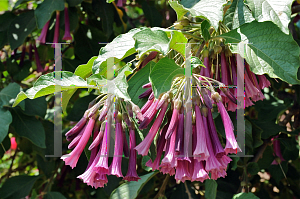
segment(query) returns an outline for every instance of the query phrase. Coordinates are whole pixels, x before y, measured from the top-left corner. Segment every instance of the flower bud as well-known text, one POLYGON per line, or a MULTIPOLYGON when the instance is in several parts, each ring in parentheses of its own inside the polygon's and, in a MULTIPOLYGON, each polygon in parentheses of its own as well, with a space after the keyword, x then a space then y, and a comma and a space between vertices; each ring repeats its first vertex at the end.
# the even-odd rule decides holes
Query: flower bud
POLYGON ((180 30, 184 28, 182 24, 179 23, 175 23, 174 26, 175 29, 180 30))
POLYGON ((202 105, 200 110, 202 115, 205 117, 207 117, 208 113, 208 108, 204 105, 202 105))
POLYGON ((223 48, 219 45, 215 45, 213 49, 214 49, 214 53, 217 54, 221 53, 222 49, 223 48))
POLYGON ((220 94, 216 92, 212 92, 211 97, 217 104, 219 101, 222 101, 222 99, 220 95, 218 95, 220 94))
POLYGON ((185 18, 181 20, 180 23, 182 26, 188 26, 190 23, 191 22, 187 19, 185 18))

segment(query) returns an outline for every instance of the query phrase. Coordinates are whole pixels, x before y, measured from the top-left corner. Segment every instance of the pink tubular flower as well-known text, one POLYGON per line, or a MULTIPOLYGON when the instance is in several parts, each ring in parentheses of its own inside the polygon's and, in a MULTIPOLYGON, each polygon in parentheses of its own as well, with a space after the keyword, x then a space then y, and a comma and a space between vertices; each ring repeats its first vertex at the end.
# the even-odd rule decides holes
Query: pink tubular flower
POLYGON ((63 38, 62 39, 67 41, 68 40, 72 40, 72 37, 70 33, 70 28, 69 17, 68 8, 66 5, 64 9, 65 25, 65 33, 63 38))
POLYGON ((174 131, 175 128, 177 128, 178 122, 179 111, 181 108, 181 100, 177 99, 174 102, 174 107, 171 119, 171 121, 165 136, 166 139, 169 139, 174 131))
POLYGON ((192 135, 192 130, 193 132, 192 125, 192 105, 191 101, 188 101, 186 104, 185 108, 186 108, 185 122, 184 129, 185 127, 184 136, 184 160, 191 162, 190 157, 192 156, 192 152, 191 147, 190 147, 192 143, 190 143, 190 138, 192 135))
POLYGON ((148 100, 144 105, 141 110, 141 113, 144 114, 145 114, 145 113, 149 108, 152 104, 154 100, 154 98, 150 100, 149 98, 148 100))
POLYGON ((84 148, 88 141, 93 129, 95 122, 95 118, 90 118, 86 128, 79 142, 73 151, 69 154, 65 155, 61 157, 65 163, 66 165, 70 165, 72 168, 73 169, 76 165, 79 158, 84 148))
POLYGON ((88 119, 86 117, 82 117, 76 125, 65 134, 67 138, 68 137, 71 136, 75 134, 78 134, 81 130, 85 126, 88 119))
POLYGON ((204 161, 200 161, 200 162, 196 160, 193 161, 194 167, 194 171, 192 175, 192 181, 199 181, 203 182, 204 180, 209 179, 209 176, 205 170, 203 164, 204 161))
POLYGON ((135 132, 133 128, 131 128, 129 133, 130 135, 130 150, 129 163, 128 170, 126 175, 123 179, 123 180, 132 181, 138 181, 140 179, 137 173, 136 168, 136 159, 137 155, 135 150, 134 149, 135 145, 136 146, 135 136, 135 132))
POLYGON ((41 32, 41 34, 38 38, 37 40, 39 40, 41 44, 45 44, 46 42, 46 38, 49 26, 50 20, 44 25, 44 26, 41 32))
POLYGON ((265 76, 266 75, 258 75, 259 83, 260 90, 261 89, 263 89, 270 86, 271 84, 265 76))
POLYGON ((141 123, 139 127, 139 129, 143 129, 147 128, 148 124, 152 121, 155 116, 157 112, 157 109, 156 109, 158 102, 158 100, 155 100, 149 108, 144 114, 143 117, 144 115, 144 119, 141 123))
POLYGON ((104 135, 105 129, 105 123, 104 121, 101 125, 100 130, 98 125, 97 127, 98 128, 97 130, 97 136, 95 137, 94 138, 92 143, 91 144, 88 149, 91 150, 96 147, 100 144, 104 135))
POLYGON ((123 0, 118 0, 117 5, 117 7, 123 7, 123 0))
POLYGON ((189 165, 190 163, 188 161, 184 160, 178 160, 177 163, 176 171, 175 175, 175 179, 184 182, 187 180, 191 180, 191 174, 189 172, 189 165))
POLYGON ((221 158, 222 156, 226 155, 226 154, 222 146, 218 137, 218 135, 215 127, 214 122, 211 111, 212 110, 208 109, 207 123, 210 134, 211 139, 214 150, 215 155, 217 158, 221 158))
POLYGON ((273 154, 275 157, 274 161, 270 164, 274 165, 278 165, 281 161, 285 161, 285 160, 282 155, 281 151, 280 142, 278 139, 279 136, 278 135, 276 136, 273 138, 272 137, 273 144, 273 148, 274 154, 273 154))
POLYGON ((140 99, 150 96, 150 95, 152 92, 152 88, 148 88, 145 92, 138 96, 139 100, 140 99))
POLYGON ((68 146, 68 149, 71 149, 75 147, 79 142, 86 128, 86 126, 85 126, 80 133, 75 136, 77 137, 74 137, 68 146))
POLYGON ((220 100, 217 104, 218 108, 222 118, 223 123, 225 128, 226 138, 226 143, 225 150, 226 154, 230 153, 234 153, 241 152, 241 150, 238 145, 236 141, 235 136, 233 132, 233 125, 231 120, 224 106, 220 100))
POLYGON ((26 50, 26 44, 27 43, 23 44, 22 49, 22 51, 20 59, 19 66, 22 67, 24 63, 24 61, 26 50))
POLYGON ((160 167, 165 168, 175 168, 177 165, 177 161, 175 157, 175 143, 176 139, 177 125, 173 131, 171 138, 167 140, 166 149, 166 153, 164 158, 162 159, 160 167))
POLYGON ((138 152, 140 154, 143 156, 147 155, 148 151, 153 140, 163 120, 165 113, 167 109, 168 105, 169 104, 165 103, 164 104, 161 109, 158 116, 152 126, 144 140, 137 146, 135 148, 138 152))
POLYGON ((43 72, 44 70, 41 64, 39 57, 38 51, 35 45, 36 44, 33 44, 35 59, 37 68, 37 72, 43 72))
POLYGON ((161 158, 164 148, 166 142, 165 135, 167 131, 169 125, 169 121, 163 128, 160 133, 160 136, 157 142, 156 152, 157 151, 156 157, 153 164, 151 158, 146 164, 146 166, 151 167, 153 171, 159 169, 159 166, 161 158))
POLYGON ((111 175, 115 175, 118 177, 123 177, 121 169, 122 156, 123 148, 123 136, 122 127, 121 120, 122 122, 121 116, 118 115, 116 120, 115 137, 115 144, 114 155, 113 160, 109 168, 109 172, 111 175))
POLYGON ((210 154, 207 147, 207 136, 205 133, 204 125, 203 122, 200 110, 198 105, 195 105, 196 121, 196 134, 197 142, 196 147, 193 154, 195 159, 199 161, 203 160, 207 160, 210 155, 210 154))
POLYGON ((184 155, 184 147, 183 149, 184 145, 184 114, 182 113, 181 112, 178 116, 178 124, 176 140, 175 150, 179 152, 178 159, 183 159, 184 155))
POLYGON ((111 121, 111 117, 109 117, 106 123, 106 126, 104 136, 102 140, 102 143, 100 151, 101 151, 100 157, 98 162, 96 164, 94 168, 95 171, 100 174, 108 174, 109 172, 108 162, 110 138, 111 121))
POLYGON ((59 25, 60 19, 59 21, 60 16, 60 12, 58 11, 56 11, 56 15, 55 28, 53 41, 52 48, 55 48, 55 43, 58 43, 59 41, 59 25))

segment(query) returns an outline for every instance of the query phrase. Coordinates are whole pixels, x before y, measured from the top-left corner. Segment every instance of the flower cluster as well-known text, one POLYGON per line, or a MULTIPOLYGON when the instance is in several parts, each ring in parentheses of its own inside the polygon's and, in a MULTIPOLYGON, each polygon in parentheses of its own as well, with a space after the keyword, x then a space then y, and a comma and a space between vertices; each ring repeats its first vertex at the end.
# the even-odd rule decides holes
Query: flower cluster
POLYGON ((154 99, 152 90, 150 83, 143 86, 148 89, 139 97, 144 97, 149 96, 148 100, 141 109, 144 119, 140 124, 139 128, 143 129, 147 127, 157 113, 158 114, 146 137, 140 144, 134 148, 143 156, 147 155, 151 144, 159 131, 160 135, 156 144, 156 149, 157 155, 154 161, 150 160, 145 164, 154 170, 158 170, 165 174, 175 175, 175 179, 182 181, 188 180, 195 181, 203 181, 209 178, 209 173, 211 173, 211 179, 215 179, 226 176, 226 170, 228 163, 232 160, 226 155, 229 153, 236 153, 241 151, 236 141, 233 130, 234 130, 232 122, 222 102, 221 96, 216 91, 211 91, 211 97, 203 92, 207 89, 196 88, 192 103, 186 103, 184 107, 181 98, 177 94, 172 100, 172 93, 168 92, 161 96, 160 99, 154 99), (226 146, 223 148, 218 136, 215 126, 212 114, 212 98, 217 105, 222 118, 226 134, 226 146), (172 112, 171 117, 167 119, 169 121, 164 127, 160 129, 162 123, 167 111, 170 101, 172 112), (164 157, 162 157, 164 151, 164 157))
MULTIPOLYGON (((237 89, 233 88, 237 85, 237 70, 237 65, 235 55, 232 55, 228 50, 222 51, 220 47, 220 52, 216 52, 221 55, 220 56, 221 63, 221 67, 212 68, 210 62, 209 55, 209 51, 205 48, 202 53, 203 59, 203 63, 206 68, 201 68, 200 75, 207 77, 213 78, 221 82, 226 86, 231 87, 229 89, 233 96, 237 97, 237 89)), ((250 69, 249 65, 245 62, 245 67, 246 69, 244 74, 245 82, 245 107, 252 106, 254 102, 264 99, 264 95, 261 91, 262 89, 270 86, 270 83, 264 75, 255 75, 250 69)), ((223 101, 223 103, 227 110, 232 111, 236 111, 236 106, 227 96, 223 91, 220 91, 223 101)), ((244 64, 242 67, 244 68, 244 64)))
POLYGON ((66 134, 66 139, 71 142, 68 147, 70 149, 74 148, 71 153, 63 156, 62 157, 66 165, 70 165, 73 169, 75 167, 80 156, 88 142, 89 138, 93 136, 93 141, 88 148, 91 152, 89 163, 86 170, 82 175, 78 176, 84 182, 95 188, 102 187, 108 182, 107 175, 115 175, 118 177, 123 177, 124 180, 131 181, 136 181, 140 179, 136 171, 136 152, 133 148, 136 146, 135 135, 135 129, 134 125, 129 118, 133 118, 133 112, 140 121, 144 120, 139 109, 135 104, 122 101, 124 100, 112 97, 114 96, 109 94, 104 96, 96 103, 97 98, 89 104, 89 108, 79 122, 70 130, 66 134), (128 171, 125 177, 122 175, 121 166, 123 152, 126 157, 129 157, 129 162, 128 171), (114 147, 114 154, 110 154, 111 134, 114 133, 115 140, 114 147), (125 133, 125 124, 127 125, 129 132, 129 138, 130 142, 129 147, 127 141, 125 133), (109 166, 109 157, 113 157, 112 163, 109 166))
MULTIPOLYGON (((63 38, 61 39, 68 41, 68 40, 72 40, 72 37, 70 33, 70 26, 68 8, 67 4, 65 4, 64 12, 65 28, 65 33, 63 38)), ((60 11, 56 11, 56 15, 55 26, 53 42, 52 46, 53 48, 55 47, 55 43, 58 43, 59 41, 59 35, 60 17, 60 11)), ((38 39, 41 42, 39 43, 45 44, 46 42, 46 38, 49 27, 50 21, 50 19, 44 26, 40 35, 38 39)))

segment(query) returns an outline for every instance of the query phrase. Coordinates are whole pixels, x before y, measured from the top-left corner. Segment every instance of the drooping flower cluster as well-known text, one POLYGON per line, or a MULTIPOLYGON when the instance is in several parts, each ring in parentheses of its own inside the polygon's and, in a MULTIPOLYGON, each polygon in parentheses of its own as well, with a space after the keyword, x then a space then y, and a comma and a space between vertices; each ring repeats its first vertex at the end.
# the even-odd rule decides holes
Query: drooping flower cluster
POLYGON ((226 176, 226 169, 228 164, 231 160, 226 154, 241 152, 235 138, 233 125, 229 116, 222 102, 221 96, 216 92, 211 90, 211 98, 207 93, 205 88, 195 88, 192 103, 186 103, 184 107, 182 101, 180 94, 175 95, 174 99, 171 99, 172 94, 168 92, 162 95, 160 99, 155 99, 152 90, 150 83, 143 86, 148 89, 139 97, 144 97, 149 96, 148 100, 141 109, 144 119, 140 124, 139 128, 142 129, 146 128, 154 118, 155 115, 158 114, 146 137, 140 144, 135 147, 139 154, 144 156, 148 154, 149 148, 158 132, 160 135, 156 144, 156 149, 157 155, 154 161, 150 160, 145 164, 155 170, 160 170, 163 174, 167 173, 171 175, 175 175, 175 179, 182 181, 188 180, 195 181, 203 181, 209 178, 209 172, 211 175, 211 179, 215 179, 226 176), (223 148, 219 139, 215 126, 211 110, 212 106, 212 98, 217 105, 223 121, 226 135, 226 146, 223 148), (160 129, 162 123, 167 111, 170 102, 171 102, 172 116, 167 120, 169 121, 164 127, 160 129), (164 151, 164 157, 162 157, 164 151))
MULTIPOLYGON (((226 53, 229 51, 220 51, 220 58, 221 68, 217 64, 216 68, 212 68, 210 63, 209 56, 209 51, 205 48, 202 53, 203 59, 203 64, 207 67, 200 70, 200 75, 207 77, 214 78, 219 81, 223 83, 227 87, 232 87, 228 89, 236 98, 237 94, 237 88, 236 90, 237 82, 237 75, 241 75, 237 73, 237 65, 235 55, 231 55, 231 53, 226 53)), ((261 91, 262 89, 270 86, 270 83, 264 75, 255 75, 250 69, 249 64, 245 63, 245 70, 244 74, 245 86, 245 107, 252 106, 254 102, 264 99, 264 95, 261 91)), ((232 111, 236 111, 236 105, 228 98, 226 94, 221 91, 220 94, 221 94, 223 103, 227 110, 232 111)), ((244 63, 241 68, 244 70, 244 63)))
MULTIPOLYGON (((70 33, 70 29, 69 12, 68 6, 66 3, 65 6, 64 11, 65 33, 62 39, 66 41, 72 40, 72 37, 70 33)), ((58 43, 59 41, 59 35, 60 17, 60 11, 56 11, 56 16, 54 34, 52 47, 54 48, 55 47, 55 43, 58 43)), ((46 42, 46 38, 49 27, 50 21, 50 19, 44 26, 40 35, 38 39, 41 42, 39 43, 45 44, 46 42)))
POLYGON ((67 140, 71 142, 68 147, 69 149, 74 148, 72 152, 62 157, 66 165, 69 165, 74 168, 91 135, 93 134, 93 141, 88 148, 91 152, 89 163, 86 170, 82 175, 78 176, 84 182, 95 188, 102 187, 108 182, 107 175, 115 175, 118 177, 123 177, 124 180, 131 181, 136 181, 140 179, 136 171, 136 152, 133 148, 136 146, 135 135, 135 129, 134 125, 129 118, 133 118, 133 112, 140 121, 144 120, 139 109, 135 104, 122 101, 121 99, 115 98, 115 104, 113 95, 108 94, 101 98, 99 102, 95 103, 97 99, 91 102, 89 108, 81 119, 71 130, 66 133, 67 140), (122 175, 121 166, 123 152, 126 157, 129 157, 129 162, 128 171, 125 177, 122 175), (129 131, 129 149, 126 137, 124 127, 126 123, 129 131), (113 157, 112 163, 109 166, 108 157, 113 157), (116 138, 113 147, 112 143, 112 137, 116 138))

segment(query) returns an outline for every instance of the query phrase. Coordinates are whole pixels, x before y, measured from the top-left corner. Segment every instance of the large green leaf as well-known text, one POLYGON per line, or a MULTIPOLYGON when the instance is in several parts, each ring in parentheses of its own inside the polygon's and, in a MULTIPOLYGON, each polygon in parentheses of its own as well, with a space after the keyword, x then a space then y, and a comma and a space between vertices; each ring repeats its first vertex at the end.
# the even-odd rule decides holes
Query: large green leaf
POLYGON ((11 12, 6 12, 1 15, 0 16, 0 31, 8 30, 6 29, 8 28, 10 24, 16 16, 11 12))
POLYGON ((243 193, 235 194, 233 197, 233 199, 260 199, 252 193, 251 192, 249 193, 243 193))
POLYGON ((244 0, 234 0, 229 8, 226 12, 224 16, 224 22, 226 26, 230 29, 235 29, 239 27, 245 23, 249 23, 256 19, 253 18, 253 17, 251 12, 248 7, 247 8, 243 1, 244 0))
POLYGON ((288 25, 291 19, 291 6, 294 1, 292 0, 283 0, 285 1, 279 0, 246 0, 246 2, 250 8, 256 20, 260 22, 269 21, 271 21, 279 27, 285 34, 289 34, 289 32, 288 25))
POLYGON ((100 17, 101 18, 102 28, 107 38, 109 38, 113 32, 114 14, 114 6, 111 4, 106 3, 106 1, 104 0, 100 0, 96 1, 92 1, 92 7, 96 15, 100 17))
MULTIPOLYGON (((1 90, 0 95, 0 107, 5 106, 9 106, 12 100, 17 97, 18 93, 23 90, 21 88, 17 83, 11 83, 3 89, 1 90)), ((24 107, 24 104, 23 105, 24 107)))
POLYGON ((79 4, 84 0, 67 0, 68 6, 72 7, 78 5, 79 4))
POLYGON ((135 53, 136 51, 134 47, 134 42, 133 35, 138 32, 146 28, 137 28, 129 31, 128 33, 117 36, 113 41, 109 43, 104 47, 103 46, 100 50, 99 55, 95 61, 94 62, 92 70, 94 74, 100 73, 101 75, 106 76, 107 66, 106 67, 106 62, 107 58, 114 57, 116 58, 114 63, 116 63, 125 58, 135 53))
POLYGON ((8 40, 12 49, 14 49, 22 45, 25 40, 26 37, 35 29, 36 25, 36 20, 34 16, 34 11, 30 11, 23 13, 16 17, 10 24, 8 31, 8 40))
MULTIPOLYGON (((92 74, 92 67, 93 63, 97 57, 95 56, 89 60, 87 64, 83 64, 78 66, 75 71, 74 74, 84 79, 85 79, 92 74)), ((62 110, 65 112, 69 101, 73 95, 75 93, 77 89, 75 87, 74 89, 70 89, 62 93, 62 110)))
POLYGON ((226 39, 226 43, 230 43, 234 45, 241 42, 245 43, 242 48, 236 48, 234 53, 238 53, 245 58, 247 62, 250 66, 252 72, 261 75, 266 73, 273 78, 279 78, 287 82, 292 84, 296 84, 300 83, 300 82, 297 78, 297 73, 299 65, 299 47, 293 39, 291 35, 287 35, 282 32, 276 25, 271 22, 264 22, 260 23, 254 20, 253 22, 242 25, 241 27, 219 36, 226 39))
POLYGON ((216 181, 211 179, 207 179, 205 182, 205 198, 208 199, 214 199, 216 198, 217 188, 218 185, 216 181))
POLYGON ((45 96, 34 99, 26 99, 25 102, 25 109, 24 113, 27 115, 32 116, 38 116, 42 118, 44 118, 46 114, 47 108, 47 102, 45 96))
POLYGON ((184 57, 185 57, 185 51, 186 47, 185 43, 186 44, 188 40, 187 39, 182 32, 176 31, 172 31, 171 36, 171 37, 169 45, 170 48, 177 51, 178 52, 184 57))
POLYGON ((160 30, 152 30, 149 28, 146 29, 141 31, 135 34, 133 37, 135 40, 135 48, 138 52, 140 57, 143 57, 144 54, 149 51, 157 51, 165 55, 168 53, 169 49, 169 43, 170 41, 167 35, 164 31, 160 30))
POLYGON ((128 82, 129 87, 128 90, 128 94, 129 94, 131 98, 133 103, 134 103, 140 107, 142 107, 147 100, 147 98, 139 99, 138 96, 147 90, 145 89, 143 89, 142 86, 147 83, 149 83, 149 75, 152 67, 153 68, 155 64, 155 62, 151 61, 137 73, 132 77, 130 79, 128 82))
POLYGON ((126 199, 132 199, 137 197, 139 193, 147 182, 154 176, 159 172, 152 172, 147 174, 139 177, 141 178, 140 180, 136 182, 136 181, 127 182, 121 185, 116 189, 113 191, 110 197, 112 199, 121 199, 119 198, 126 199))
POLYGON ((20 176, 15 176, 10 178, 5 181, 3 185, 0 189, 0 194, 1 198, 23 198, 29 194, 35 182, 39 177, 40 176, 34 176, 18 175, 20 176))
POLYGON ((45 132, 41 122, 34 117, 35 116, 30 116, 26 115, 18 108, 14 108, 11 112, 13 118, 12 125, 14 128, 16 133, 20 136, 28 138, 32 143, 41 148, 46 148, 45 141, 45 132))
POLYGON ((2 142, 7 135, 8 134, 9 126, 12 121, 12 117, 10 112, 4 108, 0 108, 0 127, 1 125, 0 132, 0 143, 2 142))
POLYGON ((160 94, 168 91, 171 87, 173 79, 178 76, 183 76, 184 74, 184 68, 182 68, 176 64, 174 60, 173 60, 166 57, 157 62, 156 64, 151 71, 150 76, 150 80, 152 84, 152 88, 154 93, 155 98, 159 99, 158 98, 160 94))
POLYGON ((40 29, 42 29, 45 24, 50 20, 52 13, 56 11, 60 11, 64 10, 64 0, 44 0, 41 4, 40 3, 34 12, 37 23, 37 27, 40 29))
POLYGON ((225 0, 217 0, 213 1, 207 0, 200 0, 202 1, 198 2, 191 7, 189 8, 182 6, 177 3, 173 1, 169 2, 172 7, 176 12, 178 17, 180 17, 178 20, 185 14, 188 12, 194 17, 199 17, 208 20, 216 30, 217 30, 219 26, 219 22, 222 21, 223 15, 223 5, 227 3, 226 2, 225 0))
POLYGON ((177 1, 169 1, 170 6, 174 9, 177 15, 177 19, 178 21, 181 20, 184 15, 188 12, 184 6, 182 5, 177 1))
POLYGON ((94 88, 96 87, 87 84, 85 80, 78 76, 73 74, 72 72, 62 71, 64 72, 55 72, 49 73, 40 77, 35 83, 32 88, 29 89, 25 92, 21 91, 18 95, 13 105, 13 107, 20 103, 22 101, 27 98, 32 99, 51 94, 56 92, 57 87, 60 86, 59 90, 64 91, 69 89, 78 88, 94 88), (56 81, 54 75, 60 73, 61 77, 61 81, 59 82, 56 81), (61 83, 60 85, 58 84, 61 83))

